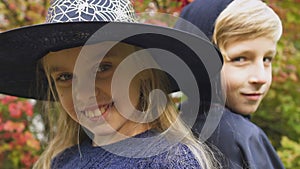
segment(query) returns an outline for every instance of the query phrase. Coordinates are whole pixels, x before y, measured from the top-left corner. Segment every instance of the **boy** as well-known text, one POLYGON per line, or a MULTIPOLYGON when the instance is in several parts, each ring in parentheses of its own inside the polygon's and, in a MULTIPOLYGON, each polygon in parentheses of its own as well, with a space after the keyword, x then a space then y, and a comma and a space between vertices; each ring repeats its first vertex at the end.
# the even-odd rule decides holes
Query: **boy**
MULTIPOLYGON (((282 33, 282 26, 279 17, 275 14, 273 10, 260 0, 243 0, 225 1, 215 0, 209 1, 201 0, 197 0, 185 7, 180 17, 193 23, 205 33, 219 47, 224 59, 224 64, 221 75, 222 81, 225 85, 226 93, 225 106, 226 108, 216 129, 207 141, 212 147, 216 146, 224 156, 225 160, 222 159, 223 166, 227 168, 276 169, 284 168, 282 163, 276 153, 264 132, 249 120, 250 114, 256 111, 261 101, 268 91, 272 80, 272 60, 275 56, 277 43, 282 33)), ((201 130, 206 119, 205 114, 200 114, 194 127, 194 132, 201 134, 201 130)), ((187 26, 177 23, 177 28, 188 30, 187 26)))

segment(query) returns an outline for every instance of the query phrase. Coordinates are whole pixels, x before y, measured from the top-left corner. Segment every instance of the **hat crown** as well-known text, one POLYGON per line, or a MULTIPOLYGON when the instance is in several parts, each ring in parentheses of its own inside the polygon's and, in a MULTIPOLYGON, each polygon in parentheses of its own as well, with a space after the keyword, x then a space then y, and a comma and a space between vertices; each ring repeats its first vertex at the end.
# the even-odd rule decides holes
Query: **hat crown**
POLYGON ((130 0, 53 0, 49 8, 46 21, 47 23, 68 22, 96 21, 119 22, 135 22, 134 10, 130 0))

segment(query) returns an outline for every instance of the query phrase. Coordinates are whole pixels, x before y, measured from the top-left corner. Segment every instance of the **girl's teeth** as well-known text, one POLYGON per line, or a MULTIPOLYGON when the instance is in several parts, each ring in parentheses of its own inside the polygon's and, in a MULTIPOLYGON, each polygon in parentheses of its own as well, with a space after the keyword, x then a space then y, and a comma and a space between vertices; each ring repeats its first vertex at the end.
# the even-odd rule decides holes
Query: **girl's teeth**
POLYGON ((94 111, 94 115, 97 116, 101 116, 101 114, 102 110, 101 113, 98 109, 94 111))
POLYGON ((94 116, 94 115, 93 111, 87 111, 87 117, 89 117, 90 118, 94 116))
MULTIPOLYGON (((100 109, 101 113, 104 113, 106 108, 107 107, 101 107, 100 109)), ((100 115, 101 115, 101 114, 100 113, 100 115)))
POLYGON ((92 111, 92 110, 85 111, 85 116, 89 118, 98 117, 96 116, 101 116, 103 112, 104 113, 105 112, 108 107, 109 106, 104 106, 99 109, 101 110, 97 109, 92 111))

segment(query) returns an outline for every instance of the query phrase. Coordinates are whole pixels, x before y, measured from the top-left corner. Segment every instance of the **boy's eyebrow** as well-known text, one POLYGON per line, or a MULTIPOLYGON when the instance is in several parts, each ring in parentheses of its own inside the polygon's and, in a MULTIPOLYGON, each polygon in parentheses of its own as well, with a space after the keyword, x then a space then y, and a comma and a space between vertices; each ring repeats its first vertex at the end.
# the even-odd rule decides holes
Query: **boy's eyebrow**
MULTIPOLYGON (((248 50, 243 50, 243 49, 240 51, 236 53, 239 53, 239 55, 246 54, 250 54, 254 52, 250 49, 248 50)), ((276 55, 277 51, 273 49, 268 50, 265 54, 270 55, 276 55)))
POLYGON ((270 50, 265 53, 271 55, 275 56, 277 52, 276 50, 270 50))

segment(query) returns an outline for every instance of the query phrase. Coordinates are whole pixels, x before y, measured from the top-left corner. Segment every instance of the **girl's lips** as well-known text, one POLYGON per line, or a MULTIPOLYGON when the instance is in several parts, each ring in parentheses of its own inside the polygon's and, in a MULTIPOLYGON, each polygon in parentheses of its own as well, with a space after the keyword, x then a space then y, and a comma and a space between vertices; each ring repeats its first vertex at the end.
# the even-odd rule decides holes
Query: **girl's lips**
POLYGON ((86 117, 92 121, 97 121, 101 119, 104 119, 107 114, 108 110, 113 106, 113 101, 112 103, 99 106, 94 106, 90 107, 83 111, 81 111, 86 117))
POLYGON ((93 111, 97 109, 101 109, 99 108, 104 107, 113 103, 107 103, 105 104, 99 104, 91 106, 87 106, 83 109, 81 110, 84 111, 93 111))

